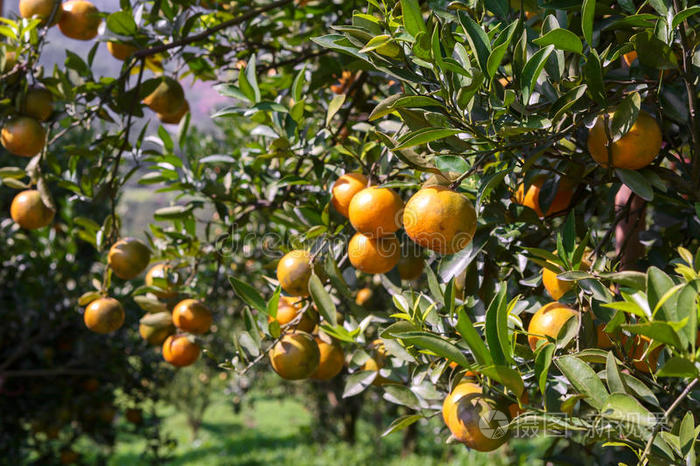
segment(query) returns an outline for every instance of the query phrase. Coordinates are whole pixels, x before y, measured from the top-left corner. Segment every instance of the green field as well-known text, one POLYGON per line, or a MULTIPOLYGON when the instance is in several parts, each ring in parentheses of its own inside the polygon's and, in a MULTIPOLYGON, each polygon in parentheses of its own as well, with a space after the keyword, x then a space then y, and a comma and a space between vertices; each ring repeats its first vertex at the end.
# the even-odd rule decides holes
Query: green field
MULTIPOLYGON (((536 460, 536 452, 546 448, 548 441, 544 439, 529 441, 513 441, 490 455, 473 452, 458 444, 448 445, 444 443, 447 436, 436 419, 419 427, 418 452, 406 457, 400 456, 402 436, 399 432, 375 442, 376 427, 364 421, 359 423, 357 444, 351 445, 338 441, 326 444, 315 443, 311 436, 311 415, 300 402, 294 399, 278 400, 260 398, 252 405, 245 405, 239 414, 235 414, 231 403, 221 396, 208 408, 197 439, 193 441, 184 416, 171 407, 161 407, 158 412, 165 418, 163 430, 177 440, 177 447, 172 453, 174 459, 168 464, 185 465, 264 465, 270 464, 325 465, 332 464, 355 465, 379 464, 409 466, 418 465, 471 465, 542 464, 536 460)), ((131 427, 123 423, 118 439, 118 447, 108 463, 112 465, 127 465, 146 464, 141 455, 144 449, 144 441, 129 431, 131 427)))

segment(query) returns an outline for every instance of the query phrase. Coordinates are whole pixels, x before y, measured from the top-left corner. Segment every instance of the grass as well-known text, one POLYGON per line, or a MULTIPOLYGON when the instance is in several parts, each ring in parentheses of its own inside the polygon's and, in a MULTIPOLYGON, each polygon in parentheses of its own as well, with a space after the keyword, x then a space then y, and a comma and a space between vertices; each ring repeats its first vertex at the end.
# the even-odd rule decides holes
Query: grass
MULTIPOLYGON (((312 416, 298 399, 277 400, 261 398, 251 406, 246 404, 239 414, 234 413, 232 405, 222 396, 208 408, 197 439, 193 441, 184 416, 169 405, 158 409, 164 420, 164 430, 178 441, 173 454, 173 460, 167 464, 182 465, 266 465, 270 464, 319 465, 337 464, 350 465, 382 464, 391 466, 462 465, 478 466, 482 465, 537 464, 538 452, 547 447, 547 440, 512 441, 494 453, 486 454, 470 451, 460 444, 445 445, 446 435, 437 419, 420 426, 417 453, 404 457, 400 457, 402 434, 396 433, 378 440, 376 428, 365 421, 358 423, 358 441, 354 446, 338 441, 322 444, 312 440, 312 416)), ((145 464, 141 457, 146 442, 124 425, 120 432, 116 449, 108 464, 130 466, 145 464)))

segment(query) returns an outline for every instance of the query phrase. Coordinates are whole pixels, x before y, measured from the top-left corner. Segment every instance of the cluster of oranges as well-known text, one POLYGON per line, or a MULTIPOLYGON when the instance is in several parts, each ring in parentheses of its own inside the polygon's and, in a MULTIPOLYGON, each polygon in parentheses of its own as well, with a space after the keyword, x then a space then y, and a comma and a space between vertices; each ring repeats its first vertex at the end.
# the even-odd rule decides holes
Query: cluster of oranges
MULTIPOLYGON (((176 303, 171 312, 165 311, 146 314, 140 321, 139 332, 143 339, 154 345, 162 345, 163 359, 174 366, 181 367, 192 365, 199 358, 200 348, 192 336, 204 334, 209 331, 213 321, 212 313, 204 303, 194 299, 176 300, 179 296, 178 287, 182 284, 178 275, 168 264, 156 264, 149 269, 145 278, 145 282, 157 297, 171 303, 176 303)), ((110 248, 108 255, 108 266, 116 276, 124 280, 132 280, 142 273, 150 262, 151 252, 143 242, 134 238, 122 238, 110 248)), ((102 297, 89 302, 84 313, 84 321, 87 328, 96 333, 105 334, 116 331, 123 325, 125 318, 124 309, 119 301, 111 297, 102 297)))

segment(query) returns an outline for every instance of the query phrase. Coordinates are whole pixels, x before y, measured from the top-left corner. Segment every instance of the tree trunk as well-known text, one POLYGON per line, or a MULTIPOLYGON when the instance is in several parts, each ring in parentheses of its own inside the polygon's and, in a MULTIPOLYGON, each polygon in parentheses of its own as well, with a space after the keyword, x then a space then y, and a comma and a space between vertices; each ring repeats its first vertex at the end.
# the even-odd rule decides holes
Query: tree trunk
POLYGON ((617 224, 615 233, 616 243, 616 252, 620 260, 620 270, 627 270, 634 269, 638 260, 644 253, 644 247, 640 241, 639 237, 639 233, 647 228, 645 219, 646 211, 646 202, 642 199, 634 194, 626 185, 622 185, 615 197, 615 207, 616 215, 618 214, 629 205, 629 210, 617 224))
POLYGON ((401 457, 405 457, 415 453, 416 452, 418 433, 418 423, 413 423, 407 427, 404 431, 402 445, 401 457))

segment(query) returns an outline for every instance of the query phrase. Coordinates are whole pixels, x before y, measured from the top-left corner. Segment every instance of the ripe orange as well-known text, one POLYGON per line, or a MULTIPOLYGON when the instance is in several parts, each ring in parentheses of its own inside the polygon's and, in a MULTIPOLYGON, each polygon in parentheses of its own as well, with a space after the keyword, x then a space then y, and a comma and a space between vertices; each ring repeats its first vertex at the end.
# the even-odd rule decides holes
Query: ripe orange
POLYGON ((613 342, 609 334, 605 330, 606 324, 602 323, 596 327, 597 347, 603 349, 609 349, 614 346, 613 342))
POLYGON ((22 113, 39 121, 47 121, 53 112, 53 97, 50 91, 43 87, 39 86, 34 86, 29 88, 22 103, 22 113))
POLYGON ((62 4, 63 12, 58 24, 62 33, 67 37, 78 40, 90 40, 96 37, 98 33, 98 29, 101 23, 101 18, 99 15, 99 11, 91 2, 84 0, 70 0, 62 4))
POLYGON ((127 421, 131 423, 136 425, 140 425, 143 421, 142 410, 137 408, 127 408, 125 412, 125 417, 127 421))
POLYGON ((364 189, 355 194, 349 204, 349 219, 353 227, 359 232, 369 236, 378 237, 389 235, 401 228, 401 214, 403 207, 403 202, 396 192, 391 189, 373 186, 364 189))
POLYGON ((351 71, 342 71, 342 73, 338 83, 330 86, 331 91, 337 94, 345 94, 352 85, 355 80, 355 74, 351 71))
POLYGON ((144 340, 153 345, 161 345, 167 337, 173 333, 175 329, 172 322, 172 313, 163 311, 165 312, 151 313, 147 314, 139 321, 139 333, 144 340))
POLYGON ((193 364, 198 358, 200 353, 200 349, 198 345, 190 340, 188 336, 180 334, 169 336, 163 344, 162 351, 165 361, 176 367, 184 367, 193 364))
MULTIPOLYGON (((512 403, 508 405, 508 412, 511 419, 515 418, 526 411, 525 409, 521 408, 518 403, 512 403)), ((520 397, 520 401, 523 406, 529 403, 529 396, 527 392, 528 391, 524 391, 520 397)))
POLYGON ((316 336, 315 340, 318 346, 320 354, 320 358, 318 367, 314 373, 312 373, 310 377, 317 380, 329 380, 336 376, 343 368, 345 360, 344 353, 341 347, 335 343, 327 343, 316 336))
POLYGON ((138 48, 130 44, 121 42, 109 41, 107 43, 107 48, 110 54, 117 60, 124 61, 137 51, 138 51, 138 48))
POLYGON ((42 25, 46 22, 50 16, 53 10, 55 4, 59 3, 51 25, 52 26, 58 22, 62 14, 62 8, 59 2, 61 0, 19 0, 19 10, 21 18, 31 18, 36 16, 42 19, 42 25))
POLYGON ((44 203, 38 190, 26 190, 17 194, 12 201, 10 210, 12 219, 21 227, 30 230, 42 228, 50 224, 54 217, 55 211, 44 204, 44 203))
POLYGON ((91 331, 102 334, 110 333, 117 330, 123 325, 125 317, 124 311, 120 303, 116 299, 109 297, 104 298, 100 298, 91 302, 86 308, 84 314, 84 323, 91 331))
POLYGON ((352 199, 355 195, 366 187, 368 180, 362 173, 348 173, 341 176, 336 180, 331 189, 331 202, 335 209, 342 215, 347 218, 349 215, 349 206, 352 199))
POLYGON ((157 116, 162 123, 169 124, 179 124, 182 118, 190 111, 189 101, 185 100, 183 106, 175 112, 171 114, 167 114, 157 113, 157 116))
POLYGON ((154 294, 161 299, 172 299, 178 295, 177 289, 180 284, 180 279, 174 275, 173 268, 166 264, 156 264, 149 269, 145 277, 145 285, 159 288, 159 291, 154 291, 154 294), (159 285, 156 284, 156 280, 158 280, 159 285))
POLYGON ((288 380, 298 380, 307 378, 313 374, 319 366, 320 358, 320 352, 317 344, 311 335, 305 332, 296 331, 285 334, 271 349, 268 354, 271 364, 276 373, 281 377, 288 380))
POLYGON ((375 371, 377 374, 371 385, 380 386, 391 382, 390 380, 380 375, 379 372, 385 365, 388 354, 384 342, 380 339, 376 339, 370 343, 369 348, 370 357, 359 370, 366 371, 375 371))
POLYGON ((202 334, 208 332, 211 326, 213 321, 212 313, 205 304, 193 299, 185 299, 177 304, 173 310, 172 315, 174 325, 181 330, 187 332, 195 334, 202 334))
POLYGON ((503 427, 498 424, 499 418, 493 414, 496 410, 495 401, 484 395, 480 386, 473 383, 461 383, 444 400, 442 408, 443 419, 453 436, 468 447, 482 452, 494 450, 502 445, 508 437, 501 431, 503 427))
POLYGON ((348 258, 352 265, 357 269, 363 272, 371 274, 382 274, 391 270, 398 262, 400 258, 400 244, 395 235, 383 237, 375 238, 370 237, 358 232, 351 239, 348 245, 348 258))
MULTIPOLYGON (((275 320, 283 327, 293 321, 298 315, 301 310, 301 306, 298 299, 290 298, 292 297, 281 296, 278 304, 278 308, 276 318, 268 317, 268 322, 275 320)), ((294 329, 306 332, 310 334, 318 323, 318 316, 316 313, 309 311, 303 313, 301 319, 294 327, 294 329)))
POLYGON ((46 131, 36 119, 24 116, 20 116, 9 120, 2 129, 0 137, 3 147, 15 155, 26 157, 32 157, 40 153, 43 149, 45 145, 46 131))
POLYGON ((560 181, 553 199, 546 213, 543 213, 540 203, 540 191, 547 178, 546 174, 534 177, 526 193, 524 183, 520 184, 515 194, 515 202, 519 204, 533 209, 539 217, 543 217, 561 213, 569 207, 574 191, 573 186, 570 180, 564 179, 560 181))
POLYGON ((403 217, 404 226, 409 237, 418 244, 441 254, 453 254, 467 246, 471 241, 476 230, 477 220, 474 207, 467 197, 444 186, 431 186, 422 188, 409 199, 403 217))
POLYGON ((308 282, 312 272, 311 256, 309 252, 305 250, 292 250, 284 256, 278 263, 276 271, 278 280, 282 289, 290 295, 296 297, 304 297, 309 295, 308 288, 308 282))
MULTIPOLYGON (((618 140, 612 143, 612 167, 634 170, 638 170, 647 166, 655 159, 660 150, 662 142, 662 135, 659 125, 653 117, 644 111, 640 111, 637 119, 627 134, 618 140)), ((589 151, 593 159, 602 166, 608 167, 608 151, 606 146, 607 140, 604 117, 599 115, 595 124, 590 130, 587 145, 589 151)), ((611 122, 613 114, 608 114, 611 122)))
POLYGON ((170 115, 182 109, 185 103, 184 91, 180 84, 174 79, 170 77, 164 76, 160 78, 160 83, 152 93, 142 100, 150 109, 159 114, 170 115))
POLYGON ((117 241, 110 249, 108 256, 108 265, 119 278, 126 280, 132 279, 139 275, 146 267, 150 260, 150 251, 146 245, 138 239, 129 237, 117 241))
MULTIPOLYGON (((656 371, 659 356, 664 346, 659 346, 647 354, 645 359, 642 359, 648 348, 651 341, 647 336, 639 335, 634 335, 632 343, 628 353, 629 357, 633 360, 633 364, 636 369, 647 374, 656 371)), ((623 334, 622 341, 623 345, 627 342, 628 338, 623 334)))
POLYGON ((530 346, 533 351, 536 349, 538 340, 547 340, 544 336, 537 335, 545 335, 555 339, 565 324, 569 319, 578 315, 576 311, 565 305, 555 301, 543 306, 533 315, 528 327, 528 341, 530 346))
POLYGON ((633 50, 633 51, 623 54, 623 59, 625 63, 626 63, 628 67, 631 67, 632 63, 637 59, 637 52, 633 50))
MULTIPOLYGON (((558 300, 575 286, 575 281, 569 281, 559 280, 557 277, 558 273, 547 268, 543 268, 542 275, 542 281, 545 288, 549 294, 554 300, 558 300)), ((585 257, 588 253, 584 253, 584 257, 582 260, 579 270, 584 271, 588 271, 592 265, 585 257)))
POLYGON ((402 280, 410 281, 418 279, 422 275, 425 265, 425 261, 423 256, 420 252, 415 251, 413 247, 409 247, 409 251, 404 254, 403 251, 398 263, 397 268, 399 275, 402 280))
POLYGON ((370 302, 373 296, 373 291, 369 288, 363 288, 357 291, 355 302, 360 306, 366 307, 370 302))

